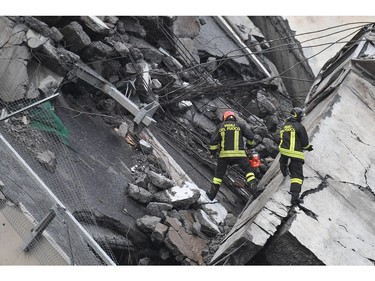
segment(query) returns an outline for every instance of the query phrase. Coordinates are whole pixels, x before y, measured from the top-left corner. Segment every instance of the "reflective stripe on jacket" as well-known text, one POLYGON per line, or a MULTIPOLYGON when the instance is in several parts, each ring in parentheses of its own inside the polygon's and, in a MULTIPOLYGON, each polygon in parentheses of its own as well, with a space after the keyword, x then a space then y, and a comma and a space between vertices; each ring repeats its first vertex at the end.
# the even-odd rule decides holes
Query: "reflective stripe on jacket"
POLYGON ((220 148, 219 158, 228 157, 247 157, 246 153, 244 149, 244 145, 243 136, 247 139, 248 144, 252 145, 254 136, 246 127, 239 124, 234 120, 230 120, 221 123, 212 137, 210 143, 209 149, 214 152, 220 148))
POLYGON ((280 132, 280 139, 279 150, 281 154, 292 158, 296 158, 304 160, 303 150, 308 148, 310 146, 307 133, 305 127, 299 122, 293 119, 288 119, 285 123, 283 127, 280 132))

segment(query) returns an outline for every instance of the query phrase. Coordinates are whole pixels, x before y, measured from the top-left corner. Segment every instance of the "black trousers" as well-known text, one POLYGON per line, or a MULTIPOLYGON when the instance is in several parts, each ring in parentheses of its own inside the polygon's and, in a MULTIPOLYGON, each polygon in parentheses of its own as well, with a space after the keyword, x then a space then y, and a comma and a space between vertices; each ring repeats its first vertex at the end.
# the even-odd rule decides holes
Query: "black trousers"
POLYGON ((289 169, 291 180, 290 192, 293 194, 294 193, 298 194, 301 192, 301 188, 304 178, 303 171, 303 167, 304 161, 301 159, 296 158, 292 158, 282 155, 281 156, 279 161, 280 165, 280 169, 284 175, 285 174, 286 174, 287 169, 289 169))
POLYGON ((214 178, 222 180, 226 172, 228 165, 233 165, 237 164, 242 170, 245 174, 246 180, 248 182, 255 178, 255 176, 249 162, 247 157, 232 157, 230 158, 219 158, 218 161, 217 167, 215 173, 214 178))

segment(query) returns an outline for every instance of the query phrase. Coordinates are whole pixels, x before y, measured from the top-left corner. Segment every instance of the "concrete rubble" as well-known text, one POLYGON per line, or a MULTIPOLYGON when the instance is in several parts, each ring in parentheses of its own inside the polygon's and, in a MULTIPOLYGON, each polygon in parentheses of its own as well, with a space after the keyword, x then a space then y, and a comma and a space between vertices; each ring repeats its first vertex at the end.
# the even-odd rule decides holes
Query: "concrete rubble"
MULTIPOLYGON (((286 258, 277 254, 278 247, 288 242, 298 258, 290 258, 287 262, 315 264, 343 264, 347 263, 368 264, 375 260, 368 242, 373 239, 371 226, 361 225, 359 230, 353 221, 362 222, 362 216, 368 219, 373 207, 360 210, 347 203, 348 212, 335 214, 333 209, 325 215, 324 209, 343 203, 337 197, 347 198, 354 193, 358 204, 366 204, 373 196, 371 155, 366 157, 360 149, 346 155, 346 160, 356 162, 361 167, 358 178, 346 167, 341 168, 348 176, 343 178, 333 172, 327 173, 316 164, 322 161, 316 153, 306 159, 306 211, 291 211, 288 205, 287 182, 278 173, 278 136, 280 127, 293 105, 301 105, 302 96, 290 96, 289 92, 303 92, 312 85, 313 74, 306 64, 301 64, 292 71, 302 82, 286 80, 278 77, 278 73, 294 64, 299 51, 293 49, 294 57, 252 54, 274 47, 266 38, 281 37, 290 31, 286 23, 280 24, 282 33, 275 35, 274 21, 280 21, 279 17, 263 19, 256 17, 226 17, 220 20, 216 17, 203 16, 197 17, 109 16, 29 17, 0 17, 0 58, 17 57, 1 65, 0 99, 4 104, 47 96, 59 89, 65 103, 100 117, 121 142, 127 144, 134 155, 121 164, 126 172, 117 167, 106 167, 105 172, 116 178, 124 172, 128 180, 120 187, 113 183, 104 185, 124 192, 121 207, 102 204, 94 215, 100 226, 89 228, 96 240, 109 243, 119 256, 127 255, 120 263, 145 265, 160 264, 174 264, 195 265, 228 263, 232 264, 281 263, 286 258), (215 201, 211 202, 206 195, 216 162, 208 154, 207 143, 227 108, 233 108, 238 115, 238 120, 255 133, 255 148, 261 157, 261 167, 255 171, 260 185, 267 188, 255 201, 243 187, 243 176, 237 166, 230 169, 215 201), (158 103, 161 109, 153 113, 157 123, 145 129, 136 122, 138 115, 128 111, 114 98, 103 94, 103 88, 110 88, 130 100, 143 114, 151 103, 158 103), (316 200, 308 200, 320 193, 331 200, 332 205, 316 200), (95 76, 95 82, 82 80, 82 72, 95 76), (334 226, 335 232, 329 239, 325 236, 327 228, 334 226), (223 32, 223 19, 233 34, 223 32), (356 247, 349 250, 353 237, 358 240, 356 247), (30 75, 34 69, 42 69, 39 76, 30 75), (322 247, 330 247, 331 256, 323 252, 322 247), (306 230, 315 234, 315 240, 306 234, 306 230), (327 243, 320 242, 319 237, 326 237, 327 243), (232 253, 227 259, 221 260, 227 253, 232 253), (333 257, 338 253, 342 255, 337 260, 333 257), (246 42, 246 52, 242 49, 246 42)), ((329 98, 318 104, 319 97, 310 96, 308 100, 310 113, 306 122, 316 149, 324 150, 323 143, 328 143, 322 132, 338 125, 334 116, 346 119, 340 105, 372 103, 371 96, 362 97, 363 102, 358 102, 357 93, 348 97, 340 92, 335 99, 329 98), (329 101, 339 106, 333 108, 329 101)), ((32 142, 25 146, 49 173, 59 173, 59 155, 54 155, 39 139, 38 131, 32 131, 32 142)), ((360 143, 364 146, 371 146, 370 133, 358 129, 360 120, 350 128, 353 138, 347 144, 340 129, 335 135, 342 147, 360 143)), ((4 126, 8 133, 17 135, 28 123, 11 117, 4 126)), ((348 84, 340 87, 348 90, 353 84, 363 87, 368 84, 352 73, 348 84)), ((101 163, 105 157, 92 154, 85 165, 95 172, 94 163, 101 163)), ((83 210, 74 210, 77 217, 91 217, 83 210)), ((96 193, 101 187, 92 192, 105 202, 103 194, 96 193)), ((27 136, 21 135, 20 142, 27 144, 27 136)))

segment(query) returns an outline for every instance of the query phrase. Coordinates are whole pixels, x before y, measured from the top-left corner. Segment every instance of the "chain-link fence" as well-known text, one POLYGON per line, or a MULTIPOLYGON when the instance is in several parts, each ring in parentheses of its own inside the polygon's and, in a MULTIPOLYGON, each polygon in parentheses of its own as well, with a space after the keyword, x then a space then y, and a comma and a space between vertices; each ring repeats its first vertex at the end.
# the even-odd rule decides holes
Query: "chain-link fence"
MULTIPOLYGON (((43 126, 33 127, 32 123, 23 123, 18 119, 33 118, 32 110, 23 112, 22 117, 15 116, 10 120, 1 123, 0 131, 2 135, 0 139, 0 177, 4 185, 3 192, 8 200, 3 200, 2 206, 8 201, 23 206, 35 219, 36 225, 31 229, 25 221, 18 216, 13 217, 9 212, 8 219, 19 231, 19 235, 25 239, 24 250, 32 250, 38 247, 38 243, 41 238, 41 234, 44 229, 63 250, 70 259, 69 264, 101 264, 109 263, 95 251, 102 251, 101 247, 95 248, 95 242, 77 220, 88 225, 95 224, 94 215, 76 219, 72 214, 75 210, 84 210, 90 213, 92 209, 85 199, 85 191, 79 175, 67 152, 67 148, 62 137, 53 130, 43 130, 43 126), (66 175, 62 179, 60 175, 66 175), (30 240, 28 246, 26 240, 30 240), (39 226, 41 231, 37 232, 39 226)), ((39 111, 39 122, 42 118, 49 126, 56 121, 57 116, 47 112, 39 111)), ((48 251, 37 251, 38 259, 42 260, 50 260, 48 251)), ((103 256, 111 253, 111 249, 107 248, 103 256)), ((41 105, 39 109, 45 108, 41 105)))
POLYGON ((62 263, 82 265, 114 264, 114 256, 110 248, 102 242, 100 247, 82 225, 96 225, 93 209, 90 205, 78 170, 69 153, 69 132, 54 110, 54 99, 59 95, 58 90, 63 81, 62 77, 43 67, 39 60, 34 58, 33 51, 25 42, 37 38, 28 36, 30 30, 26 25, 8 17, 0 17, 0 111, 0 180, 3 184, 0 190, 0 210, 24 241, 19 251, 33 252, 41 264, 62 263), (53 247, 53 251, 43 249, 42 245, 47 239, 53 247), (83 211, 87 214, 83 217, 76 215, 83 211))

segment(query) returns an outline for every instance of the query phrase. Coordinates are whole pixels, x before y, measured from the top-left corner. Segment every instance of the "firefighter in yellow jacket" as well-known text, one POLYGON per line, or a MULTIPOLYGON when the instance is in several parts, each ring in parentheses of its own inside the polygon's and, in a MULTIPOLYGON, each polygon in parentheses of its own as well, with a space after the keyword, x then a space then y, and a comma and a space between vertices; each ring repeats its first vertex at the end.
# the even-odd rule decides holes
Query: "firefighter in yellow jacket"
POLYGON ((216 196, 220 187, 228 165, 238 164, 240 168, 244 171, 246 179, 246 187, 250 192, 250 193, 256 197, 256 182, 254 173, 253 173, 246 154, 243 137, 247 139, 246 146, 252 146, 254 142, 254 135, 245 127, 238 124, 235 115, 232 111, 226 111, 223 116, 223 122, 220 123, 216 131, 212 136, 209 148, 212 155, 216 155, 217 151, 219 151, 219 156, 216 170, 212 181, 211 188, 206 194, 210 200, 213 200, 216 196))
POLYGON ((305 128, 301 123, 304 113, 302 109, 298 107, 294 107, 291 112, 291 117, 288 118, 284 124, 280 132, 280 142, 279 146, 280 158, 280 170, 285 178, 288 174, 288 169, 291 179, 290 191, 291 195, 291 205, 297 205, 304 202, 299 196, 301 191, 301 188, 304 178, 303 172, 304 156, 303 150, 312 151, 314 147, 309 142, 307 133, 305 128))

